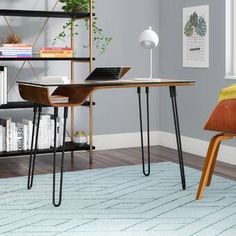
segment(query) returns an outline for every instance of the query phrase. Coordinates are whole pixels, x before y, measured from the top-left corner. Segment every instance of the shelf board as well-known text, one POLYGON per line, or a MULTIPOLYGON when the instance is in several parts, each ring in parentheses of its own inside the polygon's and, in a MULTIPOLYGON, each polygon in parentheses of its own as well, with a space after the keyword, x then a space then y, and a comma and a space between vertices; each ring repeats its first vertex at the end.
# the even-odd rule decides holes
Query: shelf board
MULTIPOLYGON (((73 142, 66 142, 65 151, 66 152, 74 151, 78 151, 89 150, 90 149, 90 145, 86 144, 77 144, 73 142)), ((0 157, 20 156, 30 155, 30 150, 23 150, 25 151, 20 151, 4 152, 0 152, 0 157)), ((52 148, 48 149, 39 149, 37 153, 38 154, 44 154, 53 153, 54 151, 54 149, 52 148)), ((57 147, 57 152, 61 152, 62 151, 62 147, 58 148, 57 147)), ((95 147, 92 148, 95 149, 95 147)))
MULTIPOLYGON (((30 57, 26 58, 22 57, 0 57, 0 61, 67 61, 84 62, 90 62, 90 58, 88 57, 65 57, 61 58, 57 57, 30 57)), ((95 58, 92 59, 95 60, 95 58)))
MULTIPOLYGON (((0 105, 0 110, 15 109, 33 108, 34 106, 34 104, 30 102, 27 102, 22 101, 18 102, 8 102, 8 103, 4 105, 0 105)), ((80 106, 84 106, 87 107, 91 104, 89 103, 91 102, 87 101, 85 102, 80 106)), ((93 105, 95 105, 95 102, 93 102, 93 105)), ((45 105, 45 106, 42 107, 49 107, 45 105)))
POLYGON ((0 10, 0 15, 5 16, 10 16, 29 17, 37 17, 56 18, 66 18, 81 19, 88 18, 90 17, 90 13, 78 12, 80 13, 69 13, 61 11, 45 11, 19 10, 1 9, 0 10))

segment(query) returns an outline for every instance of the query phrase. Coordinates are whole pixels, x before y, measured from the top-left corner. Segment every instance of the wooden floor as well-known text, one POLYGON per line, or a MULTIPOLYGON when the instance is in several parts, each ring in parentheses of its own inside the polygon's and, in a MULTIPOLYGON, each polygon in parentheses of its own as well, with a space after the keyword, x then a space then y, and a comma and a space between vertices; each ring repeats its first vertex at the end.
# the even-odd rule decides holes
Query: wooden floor
MULTIPOLYGON (((141 163, 141 152, 140 148, 128 148, 124 149, 120 149, 101 151, 94 151, 94 162, 92 166, 89 165, 88 160, 88 152, 80 152, 75 153, 74 159, 73 163, 71 160, 70 153, 66 154, 65 161, 65 171, 72 171, 88 169, 99 168, 103 168, 119 166, 123 166, 139 164, 141 163)), ((23 176, 27 175, 29 156, 25 157, 18 157, 4 158, 0 159, 0 178, 7 178, 12 177, 23 176)), ((171 149, 160 146, 155 146, 151 148, 151 158, 152 162, 163 162, 165 161, 178 162, 176 150, 171 149)), ((36 165, 35 174, 41 174, 52 173, 52 156, 41 155, 37 157, 36 165)), ((236 166, 234 166, 220 162, 216 163, 216 169, 215 174, 226 177, 231 179, 236 180, 236 166)), ((186 166, 189 166, 197 169, 201 169, 203 164, 204 159, 201 157, 186 153, 184 153, 184 162, 186 166)))

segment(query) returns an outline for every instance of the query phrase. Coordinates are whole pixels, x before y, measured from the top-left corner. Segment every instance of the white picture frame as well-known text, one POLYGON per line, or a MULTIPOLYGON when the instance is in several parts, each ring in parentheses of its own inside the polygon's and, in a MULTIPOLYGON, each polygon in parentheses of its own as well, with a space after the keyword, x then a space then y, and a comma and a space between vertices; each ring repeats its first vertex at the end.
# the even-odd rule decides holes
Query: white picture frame
POLYGON ((209 5, 201 5, 203 6, 198 6, 183 8, 183 67, 204 68, 209 68, 209 5))

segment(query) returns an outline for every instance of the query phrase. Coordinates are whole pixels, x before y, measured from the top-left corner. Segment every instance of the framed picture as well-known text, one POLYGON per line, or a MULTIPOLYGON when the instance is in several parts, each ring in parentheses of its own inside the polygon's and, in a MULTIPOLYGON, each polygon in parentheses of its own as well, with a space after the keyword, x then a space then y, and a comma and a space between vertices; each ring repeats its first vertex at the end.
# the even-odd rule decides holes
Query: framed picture
POLYGON ((185 8, 183 10, 183 67, 209 68, 209 5, 200 6, 185 8))

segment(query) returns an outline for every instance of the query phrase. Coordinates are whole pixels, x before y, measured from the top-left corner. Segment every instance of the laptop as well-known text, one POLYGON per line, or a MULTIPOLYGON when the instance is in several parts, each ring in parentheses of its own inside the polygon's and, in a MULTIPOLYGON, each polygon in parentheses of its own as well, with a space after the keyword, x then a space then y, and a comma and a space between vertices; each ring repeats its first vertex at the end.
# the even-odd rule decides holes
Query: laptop
POLYGON ((118 80, 122 78, 131 68, 132 67, 96 67, 93 72, 86 78, 86 81, 99 80, 118 80))

